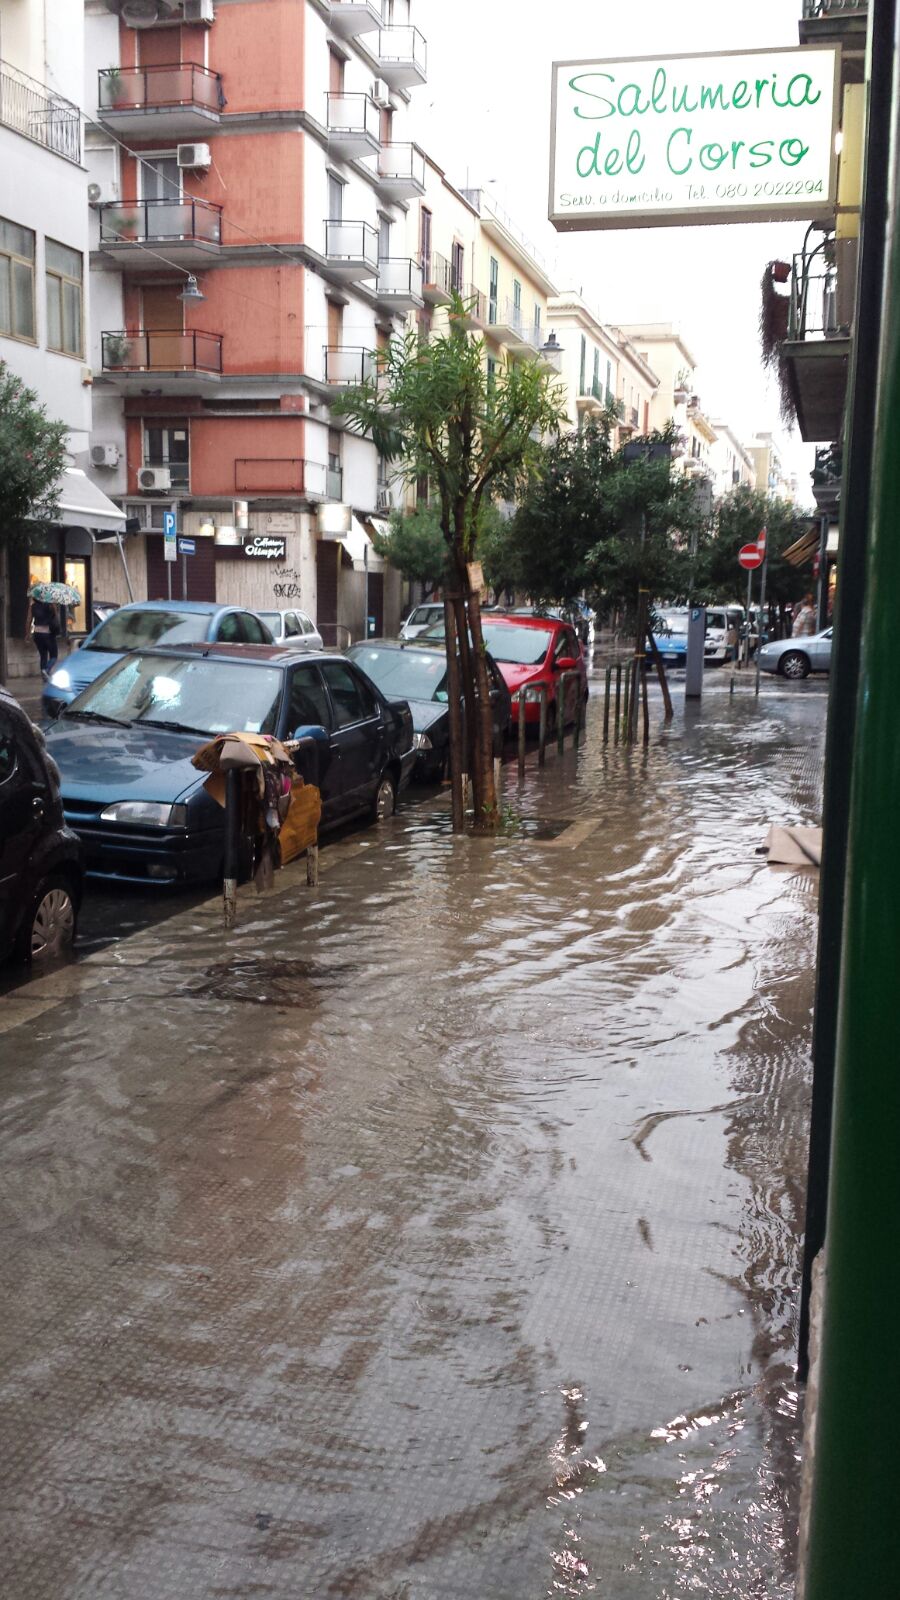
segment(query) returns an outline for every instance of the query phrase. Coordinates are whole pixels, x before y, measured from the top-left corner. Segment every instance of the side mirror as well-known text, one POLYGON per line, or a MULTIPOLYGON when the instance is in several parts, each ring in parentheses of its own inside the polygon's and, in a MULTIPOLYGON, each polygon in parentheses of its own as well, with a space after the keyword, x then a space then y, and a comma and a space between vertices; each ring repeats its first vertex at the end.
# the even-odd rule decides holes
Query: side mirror
POLYGON ((297 726, 289 737, 293 741, 306 741, 293 755, 294 766, 305 781, 320 788, 321 778, 330 763, 331 751, 329 736, 325 728, 320 724, 303 724, 297 726))
POLYGON ((289 737, 292 742, 307 738, 314 739, 318 742, 327 744, 330 739, 326 730, 321 724, 304 724, 296 727, 289 737))
POLYGON ((568 657, 562 657, 555 663, 555 668, 558 672, 562 672, 576 669, 580 663, 574 658, 568 657))

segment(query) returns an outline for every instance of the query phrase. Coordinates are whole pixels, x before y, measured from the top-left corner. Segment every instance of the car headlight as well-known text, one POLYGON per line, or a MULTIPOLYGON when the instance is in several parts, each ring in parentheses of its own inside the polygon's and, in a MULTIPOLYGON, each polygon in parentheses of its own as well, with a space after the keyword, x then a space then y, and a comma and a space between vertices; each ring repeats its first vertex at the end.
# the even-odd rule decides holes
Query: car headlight
POLYGON ((537 702, 541 700, 546 693, 546 689, 542 687, 526 687, 525 692, 525 698, 526 702, 537 702))
POLYGON ((55 686, 61 689, 71 689, 71 678, 69 672, 63 668, 54 672, 51 676, 50 682, 55 686))
POLYGON ((432 749, 432 742, 425 733, 416 732, 413 738, 413 748, 417 750, 427 751, 432 749))
POLYGON ((165 803, 134 801, 114 802, 100 812, 100 821, 134 823, 145 826, 166 827, 187 827, 187 808, 183 805, 172 805, 165 803))

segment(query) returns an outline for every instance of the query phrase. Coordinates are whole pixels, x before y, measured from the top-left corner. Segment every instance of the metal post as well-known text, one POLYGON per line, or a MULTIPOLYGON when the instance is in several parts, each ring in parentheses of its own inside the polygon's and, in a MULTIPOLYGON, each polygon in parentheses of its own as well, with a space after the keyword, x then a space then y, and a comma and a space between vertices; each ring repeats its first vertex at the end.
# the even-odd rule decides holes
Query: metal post
POLYGON ((318 885, 319 877, 319 858, 318 845, 312 845, 307 848, 306 854, 307 874, 307 885, 313 887, 318 885))
POLYGON ((134 601, 134 592, 125 554, 123 537, 120 532, 116 536, 130 601, 134 601))
POLYGON ((752 568, 748 568, 747 581, 747 590, 746 623, 743 652, 745 665, 749 667, 750 653, 749 641, 750 635, 750 625, 752 594, 752 568))
POLYGON ((622 733, 623 742, 627 741, 627 730, 629 723, 629 707, 631 688, 631 662, 629 662, 623 670, 624 687, 623 688, 622 733))
POLYGON ((187 555, 182 551, 182 600, 186 601, 188 597, 187 594, 187 555))
POLYGON ((643 717, 643 742, 645 746, 649 744, 650 733, 647 672, 645 666, 641 666, 640 670, 642 687, 643 717))
POLYGON ((526 723, 525 718, 526 696, 526 690, 523 688, 518 691, 517 697, 518 713, 518 777, 520 782, 524 781, 526 754, 526 723))
POLYGON ((234 928, 236 917, 236 897, 240 858, 242 786, 240 769, 232 768, 225 772, 225 831, 224 854, 223 903, 224 925, 226 929, 234 928))
POLYGON ((539 766, 545 765, 546 757, 547 711, 547 685, 541 684, 540 690, 539 731, 538 762, 539 766))
POLYGON ((617 745, 620 737, 621 713, 622 681, 622 670, 621 663, 616 663, 615 709, 614 728, 614 741, 617 745))
POLYGON ((166 565, 168 593, 168 598, 171 602, 172 596, 172 567, 173 563, 167 560, 166 565))
MULTIPOLYGON (((765 613, 767 569, 768 563, 768 554, 767 552, 762 564, 761 575, 760 600, 760 626, 762 630, 765 613)), ((759 697, 760 685, 760 652, 758 648, 756 660, 755 685, 755 695, 759 697)), ((768 543, 766 549, 768 553, 768 543)))
POLYGON ((603 733, 603 741, 604 745, 608 743, 609 733, 611 683, 612 667, 607 667, 605 675, 604 704, 603 733))
MULTIPOLYGON (((896 681, 896 598, 900 589, 900 545, 896 537, 896 510, 900 496, 900 457, 896 445, 900 414, 900 177, 896 163, 900 74, 895 66, 893 107, 885 113, 893 144, 886 236, 885 296, 879 361, 868 368, 857 351, 857 371, 877 397, 870 484, 871 497, 854 734, 850 761, 844 732, 842 757, 850 771, 850 785, 827 1226, 826 1262, 806 1571, 806 1600, 895 1595, 900 1567, 900 1518, 897 1514, 897 1466, 894 1421, 900 1406, 900 1365, 897 1360, 897 1308, 900 1303, 900 1256, 895 1246, 900 1220, 900 1164, 896 1150, 900 1121, 900 1016, 895 1000, 900 947, 900 856, 896 848, 897 746, 896 681)), ((875 29, 888 11, 876 2, 871 26, 875 29)), ((859 415, 853 415, 853 444, 858 442, 859 415)), ((896 18, 888 41, 896 50, 896 18)))

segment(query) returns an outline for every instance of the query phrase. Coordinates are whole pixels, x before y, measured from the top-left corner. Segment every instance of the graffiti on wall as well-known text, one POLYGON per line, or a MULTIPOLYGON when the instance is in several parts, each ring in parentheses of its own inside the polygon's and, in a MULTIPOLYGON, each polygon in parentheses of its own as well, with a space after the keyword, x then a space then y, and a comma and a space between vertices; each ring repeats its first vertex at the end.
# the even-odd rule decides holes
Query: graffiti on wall
POLYGON ((287 566, 275 566, 273 570, 273 592, 276 600, 287 603, 300 601, 301 597, 300 569, 287 566))

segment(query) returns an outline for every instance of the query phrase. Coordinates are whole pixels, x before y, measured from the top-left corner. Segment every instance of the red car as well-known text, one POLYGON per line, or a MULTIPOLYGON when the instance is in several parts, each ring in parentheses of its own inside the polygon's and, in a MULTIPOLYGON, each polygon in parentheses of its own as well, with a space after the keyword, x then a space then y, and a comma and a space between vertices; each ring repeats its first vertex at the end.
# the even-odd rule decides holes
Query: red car
POLYGON ((544 683, 548 691, 548 730, 555 729, 558 714, 557 691, 559 680, 564 671, 577 669, 578 677, 565 683, 565 723, 574 720, 578 695, 585 702, 588 696, 587 670, 581 645, 573 627, 568 623, 550 618, 498 616, 492 613, 482 617, 482 624, 486 648, 494 659, 512 695, 512 722, 517 726, 519 713, 518 690, 526 688, 525 718, 528 725, 538 724, 540 715, 540 699, 536 687, 544 683))

